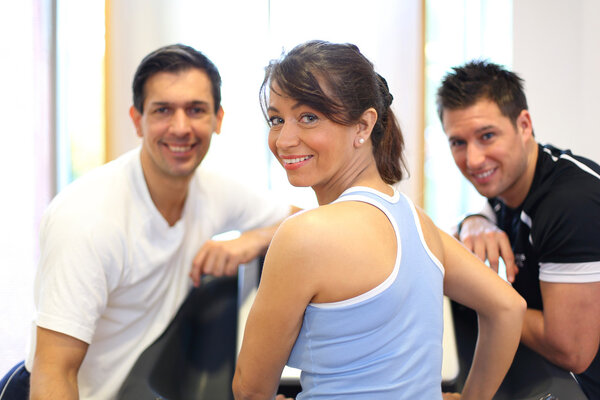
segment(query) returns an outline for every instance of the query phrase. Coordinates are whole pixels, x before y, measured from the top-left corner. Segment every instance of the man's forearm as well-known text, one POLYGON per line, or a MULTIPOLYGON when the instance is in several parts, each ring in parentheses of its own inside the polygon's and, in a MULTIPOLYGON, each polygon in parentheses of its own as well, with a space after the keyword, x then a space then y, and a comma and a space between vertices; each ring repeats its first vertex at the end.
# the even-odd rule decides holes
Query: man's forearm
POLYGON ((47 329, 38 326, 36 332, 36 349, 30 383, 30 399, 42 399, 46 400, 63 399, 71 400, 79 398, 78 389, 78 372, 87 351, 88 344, 80 340, 60 332, 47 329))
POLYGON ((259 228, 242 233, 241 236, 253 243, 255 248, 259 255, 264 255, 280 223, 272 226, 267 227, 259 228))
POLYGON ((521 338, 522 343, 540 354, 545 356, 546 350, 545 352, 543 344, 544 338, 544 328, 543 315, 541 311, 528 308, 526 312, 523 327, 521 338))
POLYGON ((77 380, 77 374, 72 374, 68 375, 56 373, 57 372, 48 373, 34 369, 31 376, 30 391, 30 400, 75 400, 79 399, 77 380))

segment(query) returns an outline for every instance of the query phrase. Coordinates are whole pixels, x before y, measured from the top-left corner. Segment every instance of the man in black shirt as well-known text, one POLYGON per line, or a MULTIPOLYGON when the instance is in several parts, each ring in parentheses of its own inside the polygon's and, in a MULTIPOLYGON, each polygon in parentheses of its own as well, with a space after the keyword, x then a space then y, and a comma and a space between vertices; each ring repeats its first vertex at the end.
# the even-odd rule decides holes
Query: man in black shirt
POLYGON ((493 63, 474 61, 453 69, 444 79, 438 91, 438 112, 456 164, 462 173, 488 201, 486 209, 479 214, 468 215, 459 225, 457 237, 470 249, 497 271, 500 257, 505 261, 508 279, 528 303, 521 339, 523 343, 553 363, 574 373, 584 392, 590 399, 600 399, 600 166, 589 160, 549 146, 542 146, 536 142, 521 79, 515 74, 493 63))

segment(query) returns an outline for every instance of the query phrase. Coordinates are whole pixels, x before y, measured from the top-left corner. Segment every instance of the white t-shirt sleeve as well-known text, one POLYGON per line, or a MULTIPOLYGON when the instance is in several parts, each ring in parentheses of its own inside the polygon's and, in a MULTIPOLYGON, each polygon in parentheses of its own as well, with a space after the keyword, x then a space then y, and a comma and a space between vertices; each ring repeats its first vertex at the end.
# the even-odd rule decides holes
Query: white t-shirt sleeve
POLYGON ((107 232, 94 224, 89 224, 85 221, 77 220, 77 216, 70 216, 68 210, 61 210, 45 216, 40 227, 41 253, 35 285, 36 317, 36 324, 41 327, 63 333, 88 343, 92 341, 97 322, 106 306, 110 286, 115 283, 107 281, 107 276, 104 266, 108 264, 115 265, 108 260, 119 251, 103 248, 106 241, 96 235, 95 232, 107 232))
POLYGON ((600 264, 599 260, 594 262, 568 263, 540 263, 539 277, 540 281, 555 283, 581 283, 600 282, 600 264))
POLYGON ((224 231, 233 230, 244 231, 272 225, 286 218, 290 212, 290 205, 276 199, 268 192, 260 192, 231 178, 212 173, 205 173, 201 177, 203 189, 209 191, 207 198, 213 203, 212 209, 216 213, 223 213, 218 219, 225 221, 224 231))

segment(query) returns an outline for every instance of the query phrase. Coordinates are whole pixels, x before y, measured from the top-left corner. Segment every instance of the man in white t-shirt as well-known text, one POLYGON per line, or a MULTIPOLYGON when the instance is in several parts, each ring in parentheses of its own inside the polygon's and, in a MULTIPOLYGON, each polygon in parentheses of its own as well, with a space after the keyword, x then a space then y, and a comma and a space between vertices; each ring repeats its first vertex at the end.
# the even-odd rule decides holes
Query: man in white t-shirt
POLYGON ((193 284, 199 285, 201 275, 234 275, 239 265, 264 253, 279 222, 293 211, 289 206, 278 204, 231 180, 198 168, 209 148, 212 134, 219 133, 224 112, 220 104, 221 79, 215 66, 201 53, 185 45, 171 45, 159 49, 146 56, 136 71, 133 83, 133 104, 130 113, 142 146, 80 178, 56 196, 45 213, 40 226, 41 254, 35 285, 36 316, 33 326, 30 352, 23 367, 11 373, 12 380, 31 372, 30 387, 32 399, 113 399, 138 356, 160 336, 173 318, 193 284), (235 229, 242 232, 239 238, 228 241, 212 241, 213 235, 235 229))

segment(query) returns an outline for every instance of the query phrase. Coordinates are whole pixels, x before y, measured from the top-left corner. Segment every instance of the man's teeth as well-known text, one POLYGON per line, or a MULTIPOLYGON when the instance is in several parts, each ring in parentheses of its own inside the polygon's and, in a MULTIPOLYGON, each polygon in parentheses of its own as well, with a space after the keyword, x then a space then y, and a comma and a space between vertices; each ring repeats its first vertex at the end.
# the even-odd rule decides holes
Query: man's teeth
POLYGON ((487 177, 491 175, 495 170, 496 169, 492 169, 480 174, 476 174, 475 177, 478 179, 482 179, 487 177))
POLYGON ((301 157, 290 159, 283 159, 283 162, 286 164, 291 164, 300 162, 308 159, 312 157, 310 156, 303 156, 305 157, 301 157))
POLYGON ((179 146, 169 145, 169 150, 170 150, 174 152, 185 152, 191 150, 191 147, 193 147, 189 145, 187 146, 179 146))

